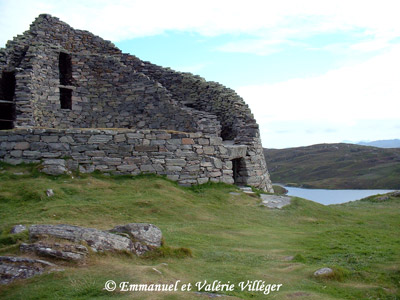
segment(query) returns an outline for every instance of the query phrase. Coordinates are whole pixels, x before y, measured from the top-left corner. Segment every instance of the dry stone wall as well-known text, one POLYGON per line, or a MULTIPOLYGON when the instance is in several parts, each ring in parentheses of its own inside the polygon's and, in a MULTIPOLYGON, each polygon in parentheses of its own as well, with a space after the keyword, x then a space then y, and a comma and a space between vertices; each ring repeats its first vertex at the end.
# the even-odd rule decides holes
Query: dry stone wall
POLYGON ((234 140, 238 143, 251 140, 254 137, 259 137, 259 128, 248 106, 243 100, 235 91, 215 82, 210 82, 199 76, 195 76, 190 73, 183 73, 142 61, 131 55, 124 55, 123 60, 127 65, 131 65, 134 69, 146 75, 160 83, 170 91, 173 96, 181 105, 217 115, 222 127, 221 137, 225 140, 234 140))
POLYGON ((62 49, 47 49, 43 46, 42 51, 46 52, 46 61, 40 60, 33 64, 33 89, 40 92, 35 102, 35 125, 44 127, 67 128, 75 127, 84 128, 136 128, 165 129, 192 132, 200 131, 212 134, 218 135, 221 127, 216 116, 203 112, 195 112, 191 109, 178 106, 164 87, 144 75, 124 66, 118 59, 94 54, 88 55, 72 54, 72 77, 75 83, 71 86, 72 92, 72 109, 60 109, 60 87, 58 70, 51 67, 58 64, 58 56, 62 49))
POLYGON ((238 173, 235 182, 242 185, 253 185, 266 190, 272 191, 272 186, 270 181, 264 156, 259 131, 259 127, 254 118, 248 106, 239 95, 232 90, 216 82, 209 82, 198 76, 194 76, 189 73, 176 72, 168 68, 164 68, 141 60, 131 55, 124 55, 123 60, 126 65, 130 65, 136 70, 148 76, 166 87, 182 106, 190 107, 200 111, 216 114, 221 124, 221 131, 220 135, 224 140, 231 141, 237 145, 247 145, 247 153, 243 157, 238 168, 238 173))
POLYGON ((154 173, 165 176, 184 185, 201 184, 209 181, 218 182, 233 183, 232 158, 235 154, 227 147, 223 145, 221 138, 200 133, 184 133, 155 130, 134 130, 124 129, 114 130, 84 129, 38 129, 28 128, 0 131, 0 159, 8 163, 17 164, 23 162, 42 162, 43 168, 47 168, 47 173, 60 174, 66 171, 79 171, 83 173, 92 172, 96 170, 118 174, 127 174, 154 173))
MULTIPOLYGON (((209 82, 199 76, 175 71, 142 61, 134 56, 123 53, 110 42, 83 30, 76 30, 58 19, 49 15, 40 15, 27 31, 8 42, 5 49, 0 49, 0 86, 14 76, 15 82, 13 104, 0 103, 0 109, 4 106, 15 109, 13 120, 14 132, 7 131, 7 138, 1 132, 1 158, 7 161, 36 161, 71 156, 68 165, 51 161, 47 163, 47 170, 60 170, 78 165, 82 172, 97 170, 134 174, 141 172, 152 172, 165 175, 184 184, 193 184, 210 180, 252 185, 262 189, 273 191, 263 154, 258 125, 245 102, 232 90, 216 82, 209 82), (152 134, 158 130, 182 132, 185 137, 164 139, 162 134, 152 134), (144 135, 133 143, 135 133, 144 135), (130 132, 119 131, 114 128, 124 128, 130 132), (25 146, 28 142, 29 149, 18 149, 25 146), (96 128, 108 128, 107 132, 96 128), (172 159, 177 163, 185 165, 174 165, 172 159)), ((6 93, 1 89, 0 98, 6 93)))

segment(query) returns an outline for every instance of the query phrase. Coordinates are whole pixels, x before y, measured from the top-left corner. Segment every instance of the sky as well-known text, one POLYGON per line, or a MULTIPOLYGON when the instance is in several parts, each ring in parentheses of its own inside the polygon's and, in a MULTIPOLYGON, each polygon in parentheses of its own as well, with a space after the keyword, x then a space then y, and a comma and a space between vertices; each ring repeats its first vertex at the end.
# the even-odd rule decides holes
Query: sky
POLYGON ((365 141, 400 138, 400 10, 400 1, 314 0, 245 1, 207 0, 198 1, 184 0, 153 0, 139 1, 129 0, 97 1, 73 0, 0 0, 0 47, 4 47, 6 41, 28 29, 30 24, 40 13, 48 13, 61 19, 77 29, 84 29, 113 42, 124 52, 132 54, 144 60, 180 71, 189 72, 202 76, 207 80, 219 82, 235 90, 249 106, 259 124, 263 146, 270 148, 282 148, 348 141, 365 141))

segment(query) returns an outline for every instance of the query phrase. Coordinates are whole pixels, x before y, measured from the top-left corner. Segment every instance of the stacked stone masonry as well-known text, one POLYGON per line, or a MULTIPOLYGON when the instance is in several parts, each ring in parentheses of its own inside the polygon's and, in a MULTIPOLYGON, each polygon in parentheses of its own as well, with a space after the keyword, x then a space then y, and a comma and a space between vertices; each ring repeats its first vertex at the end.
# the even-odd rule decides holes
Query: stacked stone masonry
POLYGON ((92 172, 96 170, 118 174, 127 174, 154 173, 163 175, 182 184, 201 184, 209 181, 218 182, 233 183, 232 174, 232 158, 236 157, 238 151, 234 151, 228 146, 224 146, 220 137, 208 136, 201 133, 182 133, 154 130, 141 130, 137 131, 128 129, 111 130, 81 129, 15 129, 10 132, 6 130, 0 132, 0 156, 5 162, 16 164, 23 162, 43 162, 43 168, 56 167, 55 172, 59 168, 71 171, 79 171, 83 173, 92 172))
POLYGON ((70 156, 69 165, 76 165, 83 173, 95 170, 125 174, 137 174, 141 172, 150 172, 164 175, 183 184, 194 184, 212 181, 252 185, 265 190, 272 189, 262 149, 258 126, 249 108, 234 91, 214 82, 208 82, 201 77, 175 71, 142 61, 134 56, 123 53, 111 43, 86 31, 76 30, 58 19, 49 15, 40 15, 27 31, 8 42, 5 49, 0 49, 0 121, 1 131, 0 158, 9 162, 28 161, 39 161, 70 156))

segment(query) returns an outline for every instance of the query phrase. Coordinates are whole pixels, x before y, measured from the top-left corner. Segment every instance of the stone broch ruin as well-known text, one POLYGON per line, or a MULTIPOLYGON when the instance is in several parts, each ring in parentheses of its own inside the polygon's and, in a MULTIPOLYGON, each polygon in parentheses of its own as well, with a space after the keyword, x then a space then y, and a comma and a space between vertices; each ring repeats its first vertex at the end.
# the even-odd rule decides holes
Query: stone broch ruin
POLYGON ((134 56, 123 53, 111 43, 86 31, 76 30, 57 18, 43 13, 32 24, 29 30, 9 41, 4 49, 0 49, 0 160, 14 164, 25 162, 41 162, 44 173, 55 174, 71 171, 92 172, 96 170, 118 174, 154 173, 163 175, 184 185, 201 184, 209 181, 252 186, 272 192, 272 188, 263 154, 258 125, 246 104, 235 92, 216 82, 209 82, 200 77, 187 73, 178 72, 143 61, 134 56))

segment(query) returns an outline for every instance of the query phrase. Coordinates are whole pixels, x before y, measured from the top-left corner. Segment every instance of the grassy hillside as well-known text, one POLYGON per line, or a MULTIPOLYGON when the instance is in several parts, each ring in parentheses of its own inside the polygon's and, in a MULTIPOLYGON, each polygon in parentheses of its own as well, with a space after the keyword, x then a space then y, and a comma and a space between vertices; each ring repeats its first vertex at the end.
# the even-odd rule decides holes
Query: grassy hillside
POLYGON ((314 146, 282 149, 264 149, 264 153, 267 161, 269 171, 273 182, 289 184, 311 188, 344 189, 400 189, 400 149, 386 149, 371 147, 349 144, 319 144, 314 146))
MULTIPOLYGON (((134 222, 150 222, 161 228, 167 245, 173 247, 186 247, 192 250, 193 257, 180 258, 169 256, 145 259, 123 254, 94 254, 85 266, 66 264, 63 272, 48 274, 0 287, 0 299, 147 299, 209 299, 204 295, 198 295, 193 292, 143 292, 139 293, 109 292, 103 290, 104 283, 111 279, 117 282, 126 281, 133 283, 173 283, 177 280, 187 283, 218 280, 236 284, 241 281, 254 280, 263 280, 267 283, 283 284, 281 290, 266 296, 261 292, 243 292, 236 288, 233 292, 221 292, 229 296, 222 299, 399 299, 400 263, 400 198, 391 198, 385 201, 378 201, 374 198, 342 205, 325 206, 296 197, 291 205, 281 210, 271 210, 261 206, 259 197, 240 193, 233 185, 213 184, 189 188, 181 187, 170 181, 155 176, 115 177, 101 175, 66 177, 52 177, 38 174, 33 166, 12 167, 3 165, 0 170, 0 255, 18 253, 19 240, 11 237, 8 232, 14 224, 68 224, 107 229, 119 224, 134 222), (335 271, 334 276, 324 279, 316 279, 312 273, 320 267, 332 267, 335 271), (48 198, 44 192, 50 188, 54 190, 55 196, 48 198)), ((25 234, 20 239, 27 239, 25 234)))

